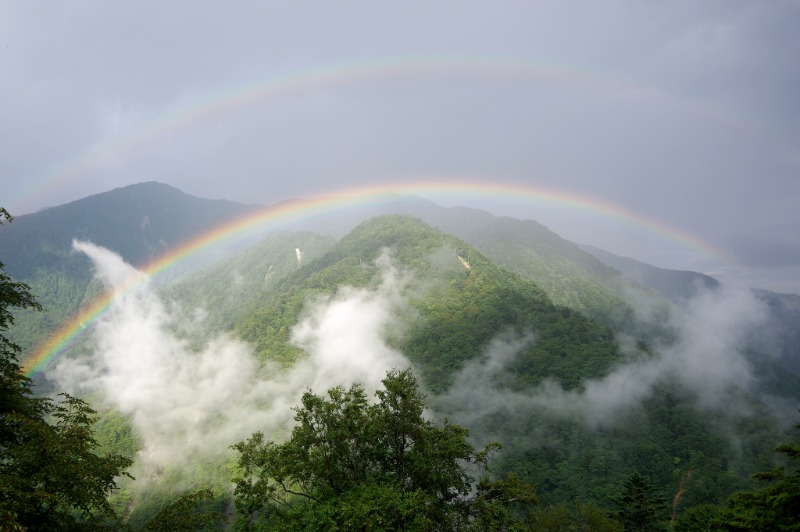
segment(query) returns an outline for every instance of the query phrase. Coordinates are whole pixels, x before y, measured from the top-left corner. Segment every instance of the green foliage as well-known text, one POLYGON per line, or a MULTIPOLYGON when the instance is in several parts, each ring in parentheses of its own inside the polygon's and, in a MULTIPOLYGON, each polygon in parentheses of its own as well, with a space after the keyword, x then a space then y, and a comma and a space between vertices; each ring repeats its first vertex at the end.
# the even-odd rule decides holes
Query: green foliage
POLYGON ((458 236, 479 250, 498 265, 526 279, 536 282, 554 303, 608 322, 616 322, 628 311, 618 291, 619 273, 603 264, 592 256, 535 221, 493 216, 482 211, 453 209, 448 217, 437 220, 435 225, 444 231, 458 236))
MULTIPOLYGON (((774 452, 784 455, 793 462, 793 470, 788 474, 785 467, 779 467, 770 471, 753 474, 754 478, 769 483, 764 488, 736 493, 730 499, 723 515, 712 523, 712 529, 730 531, 800 531, 800 463, 800 443, 786 443, 777 447, 774 452)), ((800 423, 795 427, 800 429, 800 423)))
MULTIPOLYGON (((32 396, 32 380, 23 375, 17 361, 18 347, 0 333, 0 515, 9 529, 64 530, 80 527, 86 529, 114 515, 106 496, 116 487, 116 480, 131 463, 130 459, 117 455, 98 455, 92 429, 96 413, 83 401, 65 394, 60 402, 32 396)), ((25 284, 13 281, 3 270, 0 263, 0 332, 4 333, 13 322, 12 308, 40 308, 25 284)), ((0 209, 0 219, 12 219, 4 209, 0 209)))
POLYGON ((205 509, 201 507, 216 497, 210 489, 201 489, 181 496, 167 504, 151 519, 145 525, 142 530, 146 532, 190 532, 198 530, 209 530, 220 529, 225 517, 224 513, 211 509, 205 509))
POLYGON ((637 472, 633 472, 623 483, 620 493, 611 498, 618 519, 626 531, 635 531, 648 532, 665 529, 664 524, 665 520, 666 499, 658 494, 655 487, 644 477, 637 472))
MULTIPOLYGON (((97 283, 93 286, 91 265, 87 257, 71 252, 73 239, 87 240, 117 252, 129 263, 141 268, 193 238, 236 218, 253 211, 254 207, 221 200, 208 200, 192 197, 166 185, 150 182, 125 187, 19 217, 14 224, 0 231, 0 248, 5 255, 6 271, 15 278, 30 285, 32 293, 47 311, 43 313, 20 310, 17 323, 8 335, 26 352, 43 341, 76 313, 96 293, 97 283)), ((185 260, 158 277, 160 281, 182 270, 181 266, 191 261, 185 260)), ((204 253, 191 257, 198 262, 210 259, 204 253)))
POLYGON ((619 522, 608 516, 606 512, 594 504, 577 502, 572 509, 563 503, 539 508, 532 515, 530 529, 539 532, 621 532, 623 529, 619 522))
POLYGON ((339 387, 329 390, 326 397, 305 393, 295 415, 296 425, 289 440, 281 444, 265 440, 261 432, 235 445, 240 454, 241 475, 236 479, 235 500, 246 526, 259 522, 282 529, 468 529, 500 529, 521 525, 511 510, 517 505, 523 514, 537 501, 531 488, 512 475, 505 481, 489 481, 487 461, 497 446, 492 444, 479 451, 468 442, 466 429, 447 422, 439 428, 422 417, 424 402, 413 373, 406 371, 391 371, 383 381, 384 389, 376 392, 377 403, 370 403, 362 387, 355 384, 348 389, 339 387), (472 495, 475 475, 482 477, 472 495))
POLYGON ((685 513, 677 518, 672 528, 673 532, 696 532, 712 530, 712 526, 721 519, 725 512, 725 508, 719 505, 707 504, 700 504, 687 509, 685 513))
MULTIPOLYGON (((301 319, 306 302, 320 295, 330 296, 342 285, 369 287, 380 281, 374 261, 384 247, 390 248, 394 262, 417 278, 407 293, 416 314, 402 334, 389 340, 413 362, 431 393, 446 392, 455 373, 468 361, 480 359, 489 343, 504 331, 535 335, 495 377, 498 389, 527 393, 546 379, 557 380, 564 388, 579 391, 585 380, 601 378, 622 358, 610 327, 573 310, 554 304, 537 284, 498 267, 470 245, 407 216, 383 216, 366 221, 323 254, 289 273, 253 304, 258 307, 236 327, 241 337, 255 344, 261 357, 291 364, 302 352, 289 344, 292 327, 301 319)), ((746 487, 747 474, 754 469, 759 451, 776 428, 763 408, 753 404, 740 418, 714 419, 696 410, 694 398, 674 383, 664 383, 640 408, 619 412, 614 426, 598 431, 578 419, 553 416, 538 410, 498 411, 473 423, 470 431, 504 442, 504 450, 494 465, 498 473, 517 471, 522 479, 535 485, 542 501, 549 504, 576 499, 604 501, 631 468, 640 470, 666 491, 672 489, 686 469, 694 472, 681 506, 723 502, 730 492, 746 487), (728 424, 741 435, 739 447, 734 449, 721 426, 728 424)), ((432 395, 431 402, 438 410, 447 413, 432 395)))
POLYGON ((288 276, 325 253, 334 243, 333 238, 307 232, 279 232, 271 235, 242 252, 213 266, 186 276, 162 291, 168 299, 178 301, 188 308, 201 308, 208 312, 203 328, 210 332, 230 330, 256 307, 274 295, 276 289, 288 276), (301 251, 301 259, 298 258, 296 249, 301 251))
MULTIPOLYGON (((163 293, 189 307, 203 306, 210 312, 204 328, 210 333, 231 329, 255 345, 260 357, 290 365, 303 353, 290 344, 290 334, 309 301, 334 294, 341 286, 374 287, 381 281, 375 260, 386 246, 397 264, 415 276, 406 293, 412 309, 406 330, 388 340, 410 358, 431 393, 446 392, 459 368, 484 356, 487 345, 501 333, 532 334, 535 340, 523 346, 491 383, 498 391, 529 394, 545 379, 553 379, 568 390, 579 391, 587 379, 602 378, 622 359, 609 324, 625 314, 609 285, 614 275, 552 235, 537 243, 537 228, 508 220, 485 227, 481 219, 459 233, 476 247, 407 216, 385 216, 366 221, 339 242, 310 233, 277 233, 235 257, 168 287, 163 293), (303 262, 297 262, 295 247, 303 249, 303 262)), ((565 530, 602 529, 615 523, 596 506, 569 506, 568 501, 581 500, 606 503, 630 470, 637 469, 665 493, 672 492, 687 470, 692 473, 677 507, 676 529, 689 530, 725 516, 733 519, 732 509, 717 507, 732 491, 749 489, 748 472, 772 467, 762 452, 776 444, 775 425, 764 408, 752 402, 741 413, 712 416, 696 408, 696 399, 674 382, 664 382, 641 406, 618 411, 614 423, 600 429, 588 427, 581 419, 558 416, 539 409, 501 409, 469 424, 478 441, 501 440, 505 449, 493 463, 493 473, 517 472, 521 481, 535 485, 543 505, 532 518, 542 530, 548 522, 565 530), (739 435, 735 447, 725 433, 730 431, 739 435)), ((41 246, 43 261, 26 280, 38 297, 30 297, 27 286, 4 276, 2 286, 12 288, 4 297, 28 294, 28 300, 19 300, 13 336, 2 345, 33 345, 42 331, 52 330, 101 288, 91 281, 86 258, 69 254, 67 247, 30 240, 29 247, 41 246), (38 312, 37 301, 46 303, 48 313, 38 312)), ((352 484, 336 498, 323 498, 313 503, 314 511, 300 512, 302 497, 284 494, 297 509, 296 526, 324 528, 337 523, 362 523, 377 529, 392 521, 423 528, 430 525, 430 515, 416 511, 419 505, 432 505, 432 496, 421 490, 399 491, 389 481, 371 478, 352 484)), ((146 490, 126 492, 112 501, 137 528, 164 508, 185 485, 214 487, 216 500, 203 502, 197 511, 218 510, 224 506, 217 479, 229 480, 223 465, 201 462, 181 473, 166 472, 146 490)), ((127 420, 111 411, 94 424, 95 454, 117 454, 132 459, 139 445, 127 420)), ((18 373, 3 371, 13 377, 2 386, 0 400, 32 418, 48 419, 51 404, 33 399, 29 383, 18 373)), ((504 501, 490 488, 472 505, 471 523, 483 518, 489 530, 508 516, 522 516, 512 505, 513 477, 509 477, 504 501)), ((281 521, 276 504, 256 512, 271 525, 281 521)), ((429 399, 437 412, 457 415, 442 408, 435 395, 429 399)), ((639 347, 647 357, 646 338, 638 336, 639 347)), ((22 255, 22 261, 37 265, 34 255, 22 255)), ((341 432, 359 429, 342 421, 341 432)), ((126 254, 147 254, 132 248, 126 254)), ((456 225, 471 223, 462 216, 456 225)), ((470 493, 481 491, 480 481, 470 493)))
POLYGON ((116 411, 103 412, 94 428, 94 437, 97 441, 99 450, 102 452, 119 454, 129 459, 133 460, 140 447, 140 442, 134 433, 131 421, 116 411))
POLYGON ((83 401, 63 394, 63 401, 56 404, 44 399, 25 398, 32 402, 32 408, 13 409, 2 416, 3 443, 1 448, 4 459, 0 463, 0 508, 18 524, 27 528, 56 530, 69 528, 81 521, 86 528, 89 522, 97 522, 114 515, 106 497, 116 486, 116 480, 131 463, 130 459, 117 455, 99 455, 95 453, 96 443, 92 435, 92 425, 95 421, 94 412, 83 401), (53 424, 45 421, 46 416, 52 416, 53 424))

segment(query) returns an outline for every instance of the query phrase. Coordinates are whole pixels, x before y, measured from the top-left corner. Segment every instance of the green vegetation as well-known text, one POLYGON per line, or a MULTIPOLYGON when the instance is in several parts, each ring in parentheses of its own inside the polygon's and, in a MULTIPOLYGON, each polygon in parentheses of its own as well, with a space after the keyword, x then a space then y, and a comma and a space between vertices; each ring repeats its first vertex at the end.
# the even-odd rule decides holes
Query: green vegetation
MULTIPOLYGON (((62 403, 32 397, 32 383, 18 372, 16 338, 34 338, 58 324, 99 287, 88 280, 88 266, 81 257, 53 254, 54 263, 67 264, 64 275, 43 266, 37 281, 43 299, 2 273, 2 330, 12 323, 10 308, 26 320, 13 339, 5 340, 0 425, 5 461, 0 460, 2 516, 35 529, 29 510, 46 499, 48 515, 84 526, 106 524, 156 530, 240 527, 325 528, 351 526, 425 528, 436 522, 443 528, 528 527, 533 530, 781 530, 797 522, 798 473, 793 469, 773 470, 776 461, 766 453, 786 436, 759 398, 740 390, 738 409, 711 414, 699 407, 695 393, 668 377, 636 405, 614 411, 613 422, 599 423, 528 401, 544 384, 577 394, 624 363, 654 356, 654 330, 633 337, 630 353, 618 346, 615 324, 628 318, 612 288, 613 274, 557 241, 535 245, 531 228, 504 220, 505 237, 493 239, 487 230, 477 247, 408 216, 382 216, 363 223, 339 241, 312 233, 276 233, 243 253, 164 287, 160 294, 190 310, 201 305, 209 313, 202 326, 209 335, 225 331, 252 343, 261 362, 279 362, 287 369, 307 354, 291 344, 291 332, 319 297, 333 297, 341 287, 378 288, 384 271, 375 261, 388 248, 394 267, 410 280, 401 286, 407 306, 397 310, 399 326, 386 340, 410 359, 419 382, 405 371, 390 373, 373 402, 358 384, 322 395, 304 394, 291 434, 258 435, 238 443, 239 465, 222 449, 217 457, 191 464, 195 471, 155 473, 148 489, 135 489, 122 475, 141 447, 132 422, 118 411, 101 410, 99 417, 84 402, 67 396, 62 403), (449 397, 463 369, 491 363, 491 345, 505 337, 524 340, 473 392, 495 391, 499 400, 474 415, 449 397), (392 455, 390 442, 413 442, 392 455), (438 421, 426 421, 420 413, 426 405, 438 421), (512 253, 515 238, 530 245, 512 253), (503 451, 493 456, 493 441, 502 442, 503 451), (109 501, 105 498, 116 485, 122 488, 109 501), (772 470, 751 480, 750 472, 772 470), (236 493, 225 488, 234 476, 236 493), (44 302, 49 311, 41 314, 37 301, 44 302)), ((795 444, 778 447, 779 453, 795 460, 800 452, 795 444)), ((464 229, 476 243, 481 233, 474 227, 464 229)))
POLYGON ((362 387, 356 384, 346 390, 340 387, 329 390, 326 397, 307 392, 295 414, 296 425, 288 441, 281 444, 265 440, 261 432, 234 446, 240 453, 241 478, 236 479, 236 503, 244 526, 262 526, 268 529, 296 530, 379 529, 406 530, 500 530, 521 529, 525 522, 515 516, 527 516, 536 500, 533 488, 512 475, 502 481, 490 481, 487 464, 490 454, 498 446, 491 444, 478 452, 469 442, 466 429, 446 422, 441 428, 422 418, 424 403, 413 374, 406 370, 390 372, 383 381, 384 388, 376 393, 377 403, 370 404, 362 387))
MULTIPOLYGON (((793 442, 782 444, 776 448, 775 452, 787 456, 791 461, 791 472, 787 474, 785 466, 780 466, 770 471, 753 474, 754 478, 768 484, 759 489, 737 493, 731 497, 725 509, 717 520, 711 524, 721 530, 734 531, 750 530, 755 531, 783 530, 788 531, 800 531, 800 464, 800 444, 793 442)), ((800 423, 795 427, 800 429, 800 423)))
MULTIPOLYGON (((129 458, 114 454, 98 455, 92 428, 96 414, 85 402, 65 394, 60 402, 33 396, 31 380, 23 375, 17 362, 18 346, 0 334, 0 520, 4 529, 61 530, 98 526, 115 514, 106 497, 116 486, 116 477, 123 475, 132 462, 129 458)), ((32 296, 27 285, 11 280, 0 263, 0 332, 5 332, 14 319, 10 309, 17 308, 40 309, 39 305, 32 296)), ((12 219, 4 209, 0 209, 0 221, 12 219)))
POLYGON ((213 266, 188 275, 163 290, 163 295, 168 299, 180 301, 185 307, 208 309, 208 315, 204 323, 206 329, 209 333, 230 330, 245 316, 252 312, 263 299, 270 296, 281 281, 307 263, 312 262, 330 249, 335 243, 333 238, 307 232, 280 232, 271 235, 244 251, 213 266))
POLYGON ((654 532, 658 530, 664 530, 663 521, 666 499, 658 495, 654 486, 645 478, 636 471, 623 481, 621 492, 617 495, 611 498, 615 513, 624 530, 634 532, 654 532))
MULTIPOLYGON (((254 210, 256 208, 227 201, 195 198, 169 186, 152 182, 125 187, 18 218, 16 222, 0 231, 0 243, 7 272, 16 279, 27 284, 46 312, 19 311, 16 324, 8 333, 10 338, 25 351, 34 347, 66 321, 74 316, 80 308, 100 293, 98 283, 92 281, 92 267, 87 257, 72 252, 73 239, 87 240, 117 252, 129 263, 141 268, 200 234, 254 210)), ((164 278, 181 273, 181 267, 174 267, 164 278)), ((201 263, 209 257, 200 257, 195 260, 201 263)))
POLYGON ((449 216, 432 217, 431 223, 445 232, 455 235, 472 245, 499 266, 537 283, 555 304, 567 307, 603 321, 617 323, 629 312, 619 292, 622 280, 619 273, 600 262, 592 256, 535 221, 493 216, 486 212, 473 209, 454 208, 449 210, 449 216))

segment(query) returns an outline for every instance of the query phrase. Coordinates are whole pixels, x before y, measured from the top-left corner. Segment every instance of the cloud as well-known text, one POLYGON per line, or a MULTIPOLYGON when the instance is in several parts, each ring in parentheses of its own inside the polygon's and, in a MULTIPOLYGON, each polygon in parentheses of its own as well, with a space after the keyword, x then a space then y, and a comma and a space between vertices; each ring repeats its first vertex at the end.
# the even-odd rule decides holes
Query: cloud
MULTIPOLYGON (((793 237, 797 224, 800 71, 793 66, 800 50, 799 11, 795 2, 740 2, 664 3, 656 7, 625 0, 609 6, 572 2, 467 2, 454 6, 415 0, 389 5, 359 1, 333 7, 285 2, 245 2, 233 10, 220 5, 179 2, 94 3, 90 10, 51 6, 46 12, 36 2, 16 2, 0 19, 0 69, 3 73, 0 143, 10 147, 0 163, 6 207, 18 215, 140 181, 144 175, 198 196, 264 204, 340 190, 439 176, 463 177, 554 189, 633 212, 722 249, 731 233, 750 231, 757 237, 793 237), (400 60, 420 63, 407 70, 393 67, 400 60), (282 176, 264 186, 264 176, 282 176), (137 38, 146 26, 148 40, 137 38), (779 234, 770 224, 782 221, 779 234)), ((473 196, 457 201, 506 215, 534 217, 563 236, 666 267, 687 269, 698 254, 652 235, 568 209, 473 196)), ((797 292, 796 272, 775 270, 766 273, 797 292)))
POLYGON ((481 358, 471 361, 458 373, 451 388, 440 399, 443 407, 457 413, 453 416, 458 422, 469 425, 496 412, 511 414, 536 410, 556 416, 580 419, 591 427, 613 426, 627 409, 635 408, 652 395, 659 384, 669 381, 677 382, 697 398, 699 407, 712 410, 730 409, 731 390, 753 390, 755 378, 745 355, 748 343, 767 320, 767 309, 748 289, 723 288, 702 291, 684 305, 673 307, 669 315, 667 327, 673 340, 655 345, 653 354, 633 352, 633 342, 620 342, 628 351, 628 357, 604 377, 584 381, 579 389, 566 390, 556 381, 546 380, 533 390, 514 391, 502 385, 502 374, 519 351, 535 341, 535 335, 502 334, 489 345, 481 358))
POLYGON ((226 334, 215 335, 198 348, 185 332, 203 326, 195 322, 202 313, 182 309, 176 304, 162 301, 142 275, 113 252, 86 242, 75 242, 74 249, 87 255, 94 265, 96 276, 110 289, 117 291, 112 307, 94 324, 94 348, 88 356, 63 360, 54 368, 52 378, 63 388, 73 393, 92 393, 102 404, 129 416, 143 444, 138 460, 142 479, 171 466, 184 466, 204 457, 228 456, 230 445, 259 430, 276 439, 283 437, 292 423, 292 408, 309 385, 318 394, 333 386, 361 382, 367 390, 375 390, 389 369, 411 366, 407 359, 383 340, 396 324, 404 302, 402 291, 410 278, 394 267, 387 253, 377 260, 381 281, 375 289, 341 288, 335 295, 309 302, 304 319, 294 327, 291 340, 307 354, 289 370, 258 363, 251 346, 226 334), (137 281, 136 289, 129 289, 132 279, 137 281))
POLYGON ((376 263, 382 271, 381 284, 374 290, 346 287, 340 288, 335 296, 321 298, 312 302, 307 316, 293 328, 291 342, 309 354, 309 358, 303 361, 293 370, 298 376, 308 374, 303 380, 313 389, 322 391, 334 384, 343 384, 354 381, 373 385, 379 383, 389 369, 410 367, 410 363, 403 354, 387 344, 385 339, 399 327, 398 319, 405 307, 403 292, 411 278, 397 269, 392 263, 388 252, 384 251, 376 263))

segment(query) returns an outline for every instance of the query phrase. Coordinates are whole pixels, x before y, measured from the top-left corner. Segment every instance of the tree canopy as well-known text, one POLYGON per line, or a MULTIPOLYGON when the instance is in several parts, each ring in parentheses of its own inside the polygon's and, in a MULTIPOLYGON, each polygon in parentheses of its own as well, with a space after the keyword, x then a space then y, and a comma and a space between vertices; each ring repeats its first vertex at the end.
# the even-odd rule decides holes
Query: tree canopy
MULTIPOLYGON (((774 452, 785 456, 793 462, 793 468, 787 474, 786 467, 780 466, 770 471, 753 474, 754 479, 768 482, 760 489, 736 493, 730 499, 726 508, 712 525, 712 530, 739 531, 800 531, 800 466, 800 444, 791 441, 777 447, 774 452)), ((800 429, 800 423, 795 427, 800 429)))
MULTIPOLYGON (((12 308, 41 309, 26 284, 15 281, 5 273, 0 262, 0 520, 8 529, 53 530, 87 529, 114 514, 106 496, 116 487, 116 477, 123 475, 132 460, 118 455, 98 456, 91 428, 95 420, 95 412, 82 400, 63 394, 60 402, 35 397, 32 392, 32 380, 23 374, 17 360, 19 348, 3 334, 13 322, 12 308)), ((13 220, 5 209, 0 208, 0 223, 13 220)))
POLYGON ((288 441, 281 443, 266 440, 261 432, 233 446, 240 454, 241 475, 236 479, 235 500, 245 525, 268 525, 288 529, 398 529, 405 530, 512 529, 522 525, 522 519, 537 501, 533 488, 512 475, 504 480, 490 480, 488 472, 488 458, 499 446, 493 443, 478 451, 469 441, 467 430, 446 421, 440 427, 423 418, 424 399, 410 370, 388 372, 374 402, 370 402, 362 386, 330 388, 326 396, 305 392, 295 415, 296 424, 288 441))
POLYGON ((666 499, 658 494, 655 487, 644 477, 635 471, 623 481, 620 493, 610 499, 616 511, 617 516, 625 531, 638 531, 647 532, 665 529, 663 525, 665 519, 666 499))

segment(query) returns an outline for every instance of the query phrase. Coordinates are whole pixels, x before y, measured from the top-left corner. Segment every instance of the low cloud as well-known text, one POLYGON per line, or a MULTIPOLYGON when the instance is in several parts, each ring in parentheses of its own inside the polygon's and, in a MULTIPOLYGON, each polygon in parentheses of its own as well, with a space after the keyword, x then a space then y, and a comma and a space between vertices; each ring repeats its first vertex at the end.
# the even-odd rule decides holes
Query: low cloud
POLYGON ((535 335, 518 336, 505 333, 490 343, 483 357, 470 362, 456 375, 453 385, 440 399, 443 407, 452 411, 459 422, 469 425, 496 412, 515 414, 533 409, 555 416, 581 419, 589 426, 597 428, 615 424, 626 409, 635 408, 652 395, 659 384, 669 381, 677 382, 696 397, 700 407, 712 410, 729 408, 733 390, 753 390, 755 379, 745 354, 751 336, 767 321, 767 309, 747 289, 719 288, 702 292, 681 307, 673 307, 668 316, 667 326, 673 339, 655 346, 653 353, 633 352, 634 342, 620 342, 628 357, 602 378, 585 380, 580 389, 566 390, 556 381, 546 380, 534 390, 512 391, 500 381, 503 373, 519 351, 535 340, 535 335))
POLYGON ((409 275, 402 272, 393 265, 390 255, 386 251, 375 261, 381 272, 381 284, 374 290, 349 287, 340 288, 335 296, 319 298, 308 305, 310 310, 305 318, 293 328, 291 342, 310 355, 293 368, 292 374, 302 379, 302 384, 322 392, 333 385, 360 382, 373 389, 385 376, 389 369, 407 367, 411 365, 405 355, 386 344, 386 338, 398 332, 402 324, 398 319, 407 309, 403 292, 410 280, 409 275))
MULTIPOLYGON (((75 249, 91 257, 98 278, 117 293, 113 304, 94 326, 94 348, 90 356, 60 361, 52 375, 60 387, 74 393, 91 393, 104 405, 129 416, 144 445, 138 462, 145 473, 190 463, 199 457, 228 456, 230 444, 263 430, 269 439, 283 439, 292 426, 293 408, 307 388, 321 394, 333 386, 361 382, 371 394, 389 369, 410 367, 409 360, 385 340, 402 333, 403 316, 412 315, 405 296, 412 278, 394 265, 387 251, 378 260, 374 288, 343 287, 332 295, 309 300, 300 321, 292 328, 291 342, 305 353, 289 370, 258 362, 250 345, 224 334, 213 336, 198 347, 192 328, 202 327, 202 312, 183 309, 158 297, 145 277, 111 251, 83 242, 75 242, 75 249)), ((677 382, 698 399, 698 406, 712 411, 730 408, 731 390, 753 390, 756 381, 745 354, 748 344, 768 319, 767 309, 748 290, 722 287, 705 291, 666 314, 664 328, 671 332, 671 340, 655 345, 651 353, 636 352, 635 342, 621 342, 624 358, 604 377, 586 380, 576 389, 567 390, 551 379, 530 390, 510 390, 506 371, 519 352, 537 341, 535 332, 524 334, 502 333, 487 346, 483 356, 464 365, 445 394, 431 399, 433 409, 448 413, 455 422, 470 426, 497 413, 512 414, 534 410, 551 416, 579 419, 592 428, 614 426, 627 410, 641 405, 663 382, 677 382)))
POLYGON ((264 431, 268 438, 282 438, 292 425, 292 408, 309 387, 316 393, 324 393, 330 387, 360 382, 369 390, 375 390, 389 369, 411 366, 407 359, 383 340, 396 324, 405 304, 402 292, 409 279, 393 265, 387 253, 377 260, 381 280, 375 289, 341 288, 335 295, 310 302, 303 318, 293 329, 292 342, 305 351, 305 356, 289 370, 258 363, 251 346, 226 334, 215 335, 199 347, 184 332, 199 326, 196 320, 202 313, 186 312, 174 303, 168 304, 158 297, 144 276, 111 251, 86 242, 74 242, 75 250, 86 254, 93 262, 97 278, 116 293, 114 303, 95 324, 93 335, 94 348, 89 356, 62 360, 50 375, 60 387, 73 393, 92 394, 101 404, 129 416, 143 445, 138 462, 140 476, 172 466, 188 465, 194 459, 230 453, 229 446, 257 431, 264 431))

